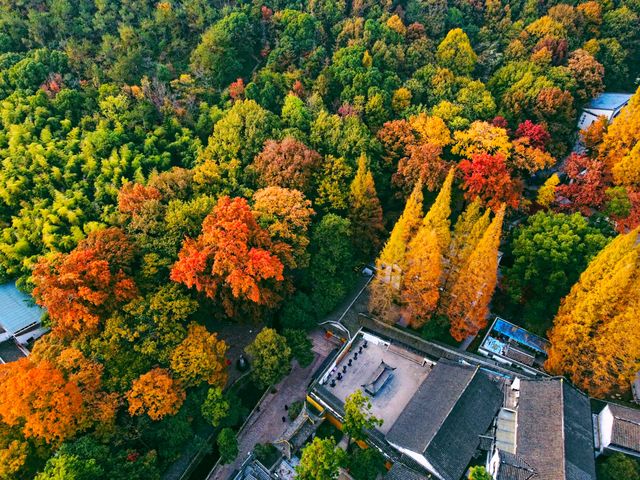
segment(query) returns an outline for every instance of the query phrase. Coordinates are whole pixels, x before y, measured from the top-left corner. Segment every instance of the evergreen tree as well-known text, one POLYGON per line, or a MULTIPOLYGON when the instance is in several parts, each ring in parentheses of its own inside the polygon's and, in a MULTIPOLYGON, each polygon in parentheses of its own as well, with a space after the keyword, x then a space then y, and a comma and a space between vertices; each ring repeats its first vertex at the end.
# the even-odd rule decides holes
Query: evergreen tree
POLYGON ((545 367, 551 373, 568 375, 575 384, 596 397, 627 390, 640 365, 638 354, 640 350, 640 334, 637 327, 638 313, 640 309, 640 227, 615 239, 595 257, 567 296, 563 300, 549 335, 552 346, 545 367))
POLYGON ((366 155, 362 154, 358 161, 358 169, 350 188, 350 200, 349 219, 351 223, 353 236, 352 238, 357 251, 364 259, 369 259, 371 255, 378 251, 384 231, 382 208, 377 194, 372 173, 368 167, 366 155))
POLYGON ((469 335, 473 335, 486 326, 487 317, 489 313, 489 304, 497 283, 498 250, 505 211, 504 204, 496 214, 493 220, 474 249, 465 265, 460 271, 456 282, 451 289, 451 298, 447 311, 451 325, 450 332, 454 339, 461 341, 469 335))

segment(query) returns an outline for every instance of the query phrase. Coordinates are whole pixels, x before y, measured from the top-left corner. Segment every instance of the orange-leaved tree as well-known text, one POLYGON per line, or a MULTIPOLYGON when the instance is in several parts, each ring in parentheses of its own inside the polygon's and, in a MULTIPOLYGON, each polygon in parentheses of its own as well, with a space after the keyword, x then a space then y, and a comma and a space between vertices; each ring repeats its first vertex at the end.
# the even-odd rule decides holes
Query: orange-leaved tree
POLYGON ((370 311, 386 322, 391 322, 393 318, 393 304, 397 302, 399 298, 402 271, 405 266, 405 255, 408 244, 420 227, 423 219, 423 203, 422 184, 418 182, 408 200, 401 216, 396 222, 389 238, 376 261, 376 274, 371 284, 369 306, 370 311))
POLYGON ((259 225, 245 198, 231 198, 223 196, 218 201, 212 212, 204 220, 201 235, 195 239, 187 238, 171 271, 171 279, 202 292, 209 298, 220 301, 227 316, 234 316, 243 304, 250 304, 271 307, 275 307, 280 300, 279 287, 283 280, 283 264, 273 252, 273 243, 267 230, 259 225))
POLYGON ((86 358, 78 349, 65 347, 57 343, 55 337, 50 336, 37 342, 32 355, 14 362, 0 366, 0 419, 8 425, 21 428, 25 436, 39 438, 48 443, 57 443, 62 442, 91 427, 108 428, 114 417, 117 404, 115 395, 101 391, 102 365, 86 358))
POLYGON ((393 176, 393 183, 398 187, 408 193, 419 180, 430 191, 434 191, 440 186, 446 175, 450 167, 450 163, 442 159, 442 146, 432 143, 424 143, 426 144, 414 145, 407 147, 409 155, 401 159, 398 165, 398 170, 393 176))
POLYGON ((455 340, 461 341, 470 335, 475 335, 480 330, 486 326, 490 302, 497 282, 498 250, 506 205, 502 205, 470 255, 466 263, 459 271, 456 282, 451 288, 447 313, 450 323, 450 333, 455 340))
POLYGON ((227 350, 227 345, 223 340, 219 340, 216 333, 210 333, 203 325, 191 323, 186 337, 174 350, 171 357, 171 368, 185 386, 196 386, 203 382, 221 387, 225 385, 227 378, 225 354, 227 350))
POLYGON ((439 288, 442 275, 442 256, 435 230, 422 226, 411 243, 407 255, 407 265, 403 275, 401 295, 403 306, 403 314, 408 320, 412 328, 420 328, 429 320, 437 305, 440 293, 439 288))
POLYGON ((482 213, 482 206, 480 201, 477 199, 467 206, 456 222, 449 247, 445 254, 445 266, 444 277, 441 294, 438 306, 438 311, 445 315, 449 304, 451 289, 457 282, 460 271, 467 261, 479 242, 490 223, 490 210, 486 209, 482 213))
POLYGON ((34 269, 32 277, 36 286, 33 292, 36 302, 47 310, 52 322, 54 333, 63 336, 92 333, 96 331, 102 318, 113 310, 136 296, 137 289, 131 274, 134 252, 133 247, 123 232, 117 228, 109 228, 91 233, 85 240, 81 241, 75 249, 68 254, 56 254, 41 259, 34 269))
POLYGON ((403 314, 407 317, 412 327, 420 328, 429 320, 437 305, 439 297, 439 289, 442 278, 444 254, 449 247, 450 235, 451 192, 454 173, 451 169, 435 201, 426 215, 418 231, 408 246, 405 258, 406 269, 403 274, 401 285, 401 298, 404 308, 403 314))
POLYGON ((267 140, 262 151, 254 159, 251 168, 257 174, 258 185, 263 186, 277 186, 295 189, 308 193, 313 187, 313 177, 322 166, 322 156, 314 150, 309 148, 301 142, 291 137, 287 137, 280 141, 267 140))
POLYGON ((185 397, 185 393, 181 386, 174 380, 166 369, 159 368, 155 368, 137 378, 133 383, 131 389, 127 392, 126 396, 129 406, 128 410, 131 415, 141 415, 146 414, 153 420, 159 420, 168 415, 172 415, 176 414, 184 401, 185 397))
POLYGON ((130 182, 122 186, 118 194, 118 207, 119 211, 125 214, 130 214, 135 215, 141 210, 146 202, 153 200, 160 200, 162 197, 161 192, 156 188, 152 186, 145 186, 138 183, 134 183, 130 182))
POLYGON ((549 335, 551 346, 545 368, 551 373, 568 375, 575 384, 596 397, 627 391, 640 365, 640 331, 637 324, 640 310, 640 227, 628 233, 617 237, 594 258, 570 292, 563 300, 549 335))

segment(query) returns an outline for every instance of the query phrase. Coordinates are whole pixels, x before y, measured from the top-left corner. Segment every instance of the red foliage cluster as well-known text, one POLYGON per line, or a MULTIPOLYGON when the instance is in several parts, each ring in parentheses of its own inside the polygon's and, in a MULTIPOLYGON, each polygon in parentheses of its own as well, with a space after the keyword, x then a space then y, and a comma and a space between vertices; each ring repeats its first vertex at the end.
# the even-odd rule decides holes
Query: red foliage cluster
POLYGON ((602 207, 606 199, 606 190, 610 184, 610 176, 604 163, 582 154, 572 153, 567 159, 563 169, 571 181, 567 184, 559 185, 556 190, 556 198, 563 197, 569 202, 559 202, 559 208, 581 212, 587 215, 591 214, 591 209, 602 207))
POLYGON ((537 124, 526 119, 523 123, 519 124, 516 133, 516 137, 520 138, 525 137, 529 138, 529 142, 532 147, 538 148, 545 150, 551 138, 551 137, 544 124, 537 124))
POLYGON ((502 116, 495 116, 491 122, 491 124, 497 127, 502 128, 508 131, 509 127, 507 120, 502 116))
POLYGON ((512 177, 507 167, 505 157, 500 154, 491 155, 482 153, 474 155, 468 160, 461 161, 458 168, 463 174, 463 188, 465 192, 465 197, 470 200, 479 197, 486 205, 495 210, 503 203, 512 208, 517 208, 520 200, 523 186, 521 181, 512 177))
POLYGON ((230 97, 234 100, 242 99, 244 97, 245 87, 244 82, 242 78, 238 78, 235 82, 232 82, 229 86, 229 93, 230 97))

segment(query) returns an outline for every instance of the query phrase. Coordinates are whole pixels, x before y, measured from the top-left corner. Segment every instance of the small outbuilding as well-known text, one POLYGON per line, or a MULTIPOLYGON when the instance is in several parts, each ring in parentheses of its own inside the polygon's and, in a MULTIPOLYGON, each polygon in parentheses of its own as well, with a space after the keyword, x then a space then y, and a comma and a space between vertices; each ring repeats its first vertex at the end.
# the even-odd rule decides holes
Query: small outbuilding
POLYGON ((583 109, 578 124, 578 128, 582 130, 586 129, 600 117, 603 116, 609 121, 613 120, 627 104, 632 96, 630 93, 603 93, 590 101, 583 109))
POLYGON ((41 319, 44 311, 34 303, 31 297, 19 290, 13 282, 0 285, 0 363, 5 363, 17 360, 28 355, 28 346, 48 330, 41 325, 41 319))
POLYGON ((594 427, 596 434, 596 451, 598 455, 618 452, 634 456, 640 459, 640 410, 635 409, 612 403, 607 403, 605 407, 594 417, 594 427))

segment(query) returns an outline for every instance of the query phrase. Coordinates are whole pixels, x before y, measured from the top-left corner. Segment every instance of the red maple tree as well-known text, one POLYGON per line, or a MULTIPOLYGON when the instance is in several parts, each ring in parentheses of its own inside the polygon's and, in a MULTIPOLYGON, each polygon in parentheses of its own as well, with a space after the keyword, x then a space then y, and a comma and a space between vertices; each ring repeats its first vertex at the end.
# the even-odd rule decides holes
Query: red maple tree
POLYGON ((563 170, 569 178, 570 182, 566 184, 560 185, 556 188, 556 198, 563 197, 568 201, 559 203, 559 207, 566 210, 579 211, 588 216, 593 208, 600 208, 606 200, 606 190, 610 185, 610 174, 607 170, 604 162, 594 159, 582 154, 572 153, 565 162, 563 170))
POLYGON ((505 157, 500 154, 492 155, 483 153, 472 155, 471 160, 460 161, 459 168, 463 175, 463 188, 467 199, 472 200, 478 197, 488 206, 494 210, 498 209, 502 203, 513 208, 517 208, 520 201, 523 186, 521 180, 513 178, 507 167, 505 157))
POLYGON ((547 145, 551 138, 549 132, 544 124, 537 124, 529 120, 526 120, 519 124, 516 133, 516 137, 520 138, 525 137, 529 138, 529 144, 533 147, 545 150, 547 145))
POLYGON ((201 235, 195 239, 187 238, 171 271, 171 279, 202 292, 209 298, 219 300, 228 316, 235 315, 239 303, 250 303, 272 307, 276 305, 281 298, 278 287, 283 281, 283 264, 272 251, 272 242, 266 229, 259 226, 245 198, 230 198, 225 196, 220 198, 212 213, 205 218, 201 235))

